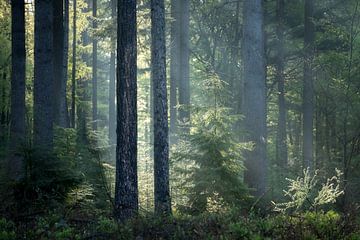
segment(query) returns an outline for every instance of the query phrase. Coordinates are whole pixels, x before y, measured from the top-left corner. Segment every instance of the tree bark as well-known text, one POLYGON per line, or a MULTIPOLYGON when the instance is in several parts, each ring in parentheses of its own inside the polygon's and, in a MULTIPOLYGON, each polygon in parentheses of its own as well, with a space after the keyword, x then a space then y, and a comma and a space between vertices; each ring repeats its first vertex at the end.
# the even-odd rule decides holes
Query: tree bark
POLYGON ((167 93, 166 70, 166 55, 165 32, 165 13, 164 0, 151 0, 151 18, 152 26, 151 31, 152 41, 151 58, 154 110, 153 116, 154 132, 154 173, 155 207, 155 212, 161 215, 171 213, 171 205, 169 187, 169 157, 168 128, 167 93))
POLYGON ((58 0, 53 2, 53 38, 54 54, 54 58, 53 62, 54 64, 53 68, 54 82, 54 123, 61 127, 67 127, 67 122, 66 85, 66 80, 64 76, 65 48, 65 30, 64 26, 65 22, 64 15, 64 3, 62 0, 58 0))
POLYGON ((284 36, 284 7, 285 3, 284 0, 277 0, 277 27, 276 31, 277 37, 277 48, 278 52, 276 62, 276 80, 278 84, 278 100, 279 110, 277 132, 276 152, 277 162, 280 167, 286 167, 287 163, 287 153, 286 114, 285 91, 284 60, 284 43, 285 45, 284 36))
POLYGON ((116 175, 115 198, 115 215, 119 221, 125 221, 135 216, 138 211, 138 197, 137 174, 137 75, 137 38, 136 15, 136 0, 118 0, 118 18, 117 65, 117 138, 116 161, 116 175))
POLYGON ((12 38, 12 51, 11 58, 12 63, 11 88, 11 93, 10 138, 10 147, 9 170, 9 176, 11 179, 18 180, 23 177, 23 158, 15 153, 19 147, 23 142, 25 138, 25 68, 26 57, 25 40, 25 8, 23 0, 12 0, 11 5, 12 22, 11 26, 12 38))
MULTIPOLYGON (((34 69, 34 146, 41 148, 44 150, 51 151, 53 146, 53 123, 54 113, 53 109, 54 105, 54 91, 53 56, 54 52, 53 47, 53 1, 49 0, 35 0, 35 45, 34 58, 35 62, 34 69)), ((61 61, 59 65, 63 65, 61 61)))
POLYGON ((244 114, 245 116, 244 123, 247 134, 246 141, 250 141, 254 143, 254 150, 245 153, 245 166, 247 170, 245 171, 244 180, 249 187, 254 189, 253 193, 256 197, 260 197, 265 193, 266 187, 267 170, 266 147, 266 97, 265 74, 264 32, 263 31, 263 9, 262 0, 244 0, 243 24, 244 28, 243 39, 244 82, 244 114))
MULTIPOLYGON (((115 38, 112 33, 111 41, 111 45, 110 66, 110 72, 109 93, 109 136, 110 144, 115 144, 116 142, 116 115, 115 96, 116 78, 115 74, 116 68, 115 58, 116 42, 116 38, 115 38)), ((113 24, 117 25, 116 24, 116 0, 112 0, 111 4, 112 8, 112 14, 113 24)))
POLYGON ((305 0, 305 18, 304 41, 304 68, 303 103, 303 158, 305 167, 312 169, 313 167, 313 126, 314 104, 313 72, 314 49, 315 31, 315 27, 313 22, 314 8, 314 0, 305 0))
POLYGON ((93 39, 92 43, 93 47, 92 64, 92 75, 93 73, 92 80, 92 110, 93 126, 93 130, 97 130, 97 37, 95 36, 95 32, 97 29, 97 0, 93 0, 92 12, 93 20, 93 39))

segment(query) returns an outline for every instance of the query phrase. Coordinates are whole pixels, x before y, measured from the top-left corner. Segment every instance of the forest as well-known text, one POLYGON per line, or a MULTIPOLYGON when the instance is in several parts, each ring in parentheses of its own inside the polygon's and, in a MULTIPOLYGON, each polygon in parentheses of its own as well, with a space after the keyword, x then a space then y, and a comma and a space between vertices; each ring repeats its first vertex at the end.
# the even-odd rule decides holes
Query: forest
POLYGON ((0 240, 33 239, 75 240, 98 239, 185 239, 250 239, 334 239, 360 240, 360 0, 0 0, 0 240))

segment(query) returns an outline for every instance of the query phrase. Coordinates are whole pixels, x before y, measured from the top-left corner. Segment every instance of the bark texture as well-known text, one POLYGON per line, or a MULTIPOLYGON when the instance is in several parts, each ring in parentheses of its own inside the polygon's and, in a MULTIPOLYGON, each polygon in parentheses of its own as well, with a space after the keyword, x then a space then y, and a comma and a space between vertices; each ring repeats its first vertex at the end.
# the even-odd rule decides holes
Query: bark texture
MULTIPOLYGON (((49 0, 35 0, 35 45, 34 58, 35 62, 34 71, 34 146, 51 151, 53 146, 53 123, 54 113, 53 109, 54 103, 54 90, 53 57, 54 52, 53 47, 53 1, 49 0)), ((63 65, 61 61, 59 65, 63 65)))
POLYGON ((117 64, 117 138, 116 161, 115 211, 115 215, 119 221, 123 221, 127 220, 135 216, 138 211, 137 158, 137 75, 137 51, 136 0, 118 0, 118 19, 117 64))
POLYGON ((168 127, 167 94, 166 69, 166 55, 165 32, 165 13, 164 0, 151 0, 151 19, 152 23, 151 34, 152 38, 151 61, 154 109, 153 117, 154 141, 154 168, 155 212, 159 214, 169 214, 171 211, 171 206, 169 186, 169 156, 168 127))
POLYGON ((54 123, 61 127, 67 127, 67 115, 66 92, 66 80, 64 76, 64 72, 65 50, 65 44, 64 11, 64 4, 62 0, 53 1, 53 34, 54 58, 53 62, 54 64, 53 68, 54 82, 54 123))
MULTIPOLYGON (((25 40, 25 9, 23 0, 12 0, 11 4, 12 22, 11 28, 12 36, 12 52, 11 59, 12 63, 11 88, 11 103, 10 126, 10 147, 9 170, 9 176, 11 179, 18 180, 23 177, 23 158, 15 154, 19 146, 23 143, 25 135, 25 63, 26 59, 25 40)), ((4 73, 4 81, 6 77, 4 73)))
POLYGON ((244 180, 249 187, 254 189, 253 193, 256 197, 260 197, 265 193, 266 185, 267 160, 266 157, 266 97, 265 74, 264 32, 263 31, 263 7, 262 0, 245 0, 243 14, 243 50, 244 72, 244 113, 245 117, 244 122, 247 134, 246 141, 250 141, 254 143, 254 149, 245 154, 245 166, 247 170, 245 171, 244 180))

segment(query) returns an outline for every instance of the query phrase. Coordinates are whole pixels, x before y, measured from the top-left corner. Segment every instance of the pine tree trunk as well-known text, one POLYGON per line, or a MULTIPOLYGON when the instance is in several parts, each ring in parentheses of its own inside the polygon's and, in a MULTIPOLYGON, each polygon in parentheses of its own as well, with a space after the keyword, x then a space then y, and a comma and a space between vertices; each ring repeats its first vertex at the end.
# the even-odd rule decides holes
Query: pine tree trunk
POLYGON ((284 4, 285 4, 284 0, 277 0, 277 27, 276 31, 277 37, 277 46, 278 52, 276 62, 276 80, 278 84, 278 103, 279 107, 278 124, 277 136, 276 149, 277 162, 280 167, 286 167, 287 163, 287 152, 286 115, 285 92, 284 59, 284 23, 284 4))
MULTIPOLYGON (((115 144, 116 142, 116 118, 115 93, 116 81, 115 72, 116 70, 115 61, 116 39, 116 37, 115 39, 112 34, 111 42, 111 46, 110 65, 110 72, 109 93, 109 139, 111 144, 115 144)), ((113 24, 117 25, 116 24, 116 0, 112 0, 112 14, 113 24)))
POLYGON ((17 155, 16 152, 24 140, 25 136, 25 64, 26 60, 25 39, 25 9, 23 0, 13 0, 11 4, 12 22, 11 26, 12 38, 12 51, 11 58, 12 63, 11 88, 11 112, 10 119, 11 117, 10 132, 10 147, 9 170, 9 178, 16 180, 23 178, 23 158, 17 155))
MULTIPOLYGON (((189 44, 190 40, 189 31, 189 9, 190 5, 189 0, 180 0, 180 11, 179 15, 180 27, 180 49, 179 47, 180 60, 179 64, 180 64, 178 89, 179 93, 179 104, 184 108, 180 108, 178 116, 181 123, 187 123, 190 119, 190 113, 189 109, 190 103, 190 86, 189 65, 189 61, 190 51, 189 44)), ((190 130, 187 126, 183 129, 187 132, 190 130)))
MULTIPOLYGON (((54 105, 54 89, 53 56, 54 52, 53 47, 53 1, 49 0, 35 0, 35 44, 34 59, 35 63, 34 68, 34 147, 41 148, 44 150, 51 151, 53 146, 53 123, 54 113, 53 109, 54 105)), ((63 65, 61 61, 59 65, 63 65)))
POLYGON ((77 18, 77 12, 76 14, 77 8, 77 0, 73 0, 73 33, 72 52, 72 78, 71 83, 72 81, 71 87, 72 85, 71 92, 71 110, 70 117, 71 127, 75 129, 75 120, 76 96, 76 57, 77 37, 77 31, 76 33, 77 28, 76 24, 77 18))
POLYGON ((152 25, 151 32, 152 40, 151 59, 153 91, 154 111, 153 115, 154 133, 154 173, 155 207, 155 212, 159 214, 169 214, 171 211, 171 206, 169 188, 169 154, 168 131, 167 91, 166 72, 166 55, 165 32, 165 13, 164 0, 151 0, 151 19, 152 25))
POLYGON ((62 99, 61 103, 62 103, 61 107, 61 111, 64 117, 63 121, 64 119, 63 126, 67 128, 70 127, 69 113, 68 110, 67 91, 68 71, 68 61, 69 41, 69 0, 64 0, 64 48, 63 69, 63 82, 61 91, 62 95, 62 99))
MULTIPOLYGON (((92 73, 93 74, 92 79, 92 110, 93 126, 93 130, 97 130, 97 37, 93 35, 93 40, 92 44, 93 46, 92 73)), ((92 12, 93 20, 93 29, 94 35, 97 28, 97 0, 93 0, 92 12)))
POLYGON ((263 9, 262 0, 244 0, 243 27, 243 50, 244 72, 244 113, 245 117, 244 122, 247 133, 246 140, 254 143, 254 149, 245 154, 245 166, 247 170, 245 171, 244 180, 250 188, 255 189, 253 193, 256 197, 260 197, 265 193, 266 187, 267 164, 266 153, 266 97, 265 74, 264 32, 263 31, 263 9))
POLYGON ((53 2, 53 37, 54 55, 54 59, 53 61, 54 65, 53 70, 54 68, 53 76, 54 74, 54 123, 61 127, 67 127, 67 123, 66 94, 66 80, 64 76, 65 49, 65 45, 64 12, 64 6, 62 0, 58 0, 53 2))
POLYGON ((171 144, 176 142, 177 126, 177 96, 178 82, 179 84, 180 68, 179 70, 180 64, 180 29, 179 10, 180 0, 171 0, 171 15, 172 19, 171 26, 171 34, 170 57, 170 136, 170 140, 171 144))
POLYGON ((119 221, 123 221, 127 220, 135 216, 138 211, 137 151, 137 40, 136 17, 136 0, 118 0, 118 18, 117 65, 117 137, 116 162, 115 210, 115 215, 119 221))
POLYGON ((305 0, 305 17, 304 54, 305 54, 304 61, 304 75, 303 98, 303 158, 305 167, 312 169, 313 167, 313 126, 314 104, 313 73, 314 45, 315 33, 315 27, 313 22, 314 8, 314 0, 305 0))

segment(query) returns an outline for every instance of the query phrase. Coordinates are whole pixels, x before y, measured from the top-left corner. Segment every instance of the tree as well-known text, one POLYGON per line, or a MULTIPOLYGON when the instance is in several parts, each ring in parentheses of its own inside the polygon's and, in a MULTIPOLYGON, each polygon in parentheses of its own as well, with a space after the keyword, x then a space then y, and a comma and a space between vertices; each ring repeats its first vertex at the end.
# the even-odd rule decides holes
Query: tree
POLYGON ((285 45, 284 36, 284 10, 285 4, 284 0, 277 0, 277 8, 276 12, 277 22, 276 32, 277 38, 277 56, 275 66, 276 64, 276 79, 278 87, 278 102, 279 110, 277 131, 276 152, 276 156, 279 166, 284 167, 287 165, 287 158, 286 121, 285 89, 284 62, 284 43, 285 45))
POLYGON ((309 168, 313 168, 313 129, 314 101, 313 73, 314 46, 315 34, 315 28, 313 20, 314 14, 314 0, 305 0, 305 12, 304 45, 304 65, 303 100, 303 155, 305 167, 309 168))
POLYGON ((67 120, 67 113, 66 84, 67 80, 64 75, 65 74, 64 70, 65 54, 65 33, 64 2, 59 0, 53 2, 53 37, 54 55, 54 59, 53 61, 54 65, 53 70, 54 68, 53 76, 54 74, 54 89, 55 87, 54 95, 55 93, 54 102, 54 123, 61 127, 68 127, 67 120))
POLYGON ((34 146, 48 150, 52 150, 53 142, 53 96, 54 90, 53 57, 53 1, 49 0, 35 0, 35 45, 34 58, 35 62, 34 69, 34 146))
POLYGON ((170 57, 170 132, 171 136, 170 140, 172 144, 175 140, 177 129, 177 108, 176 108, 178 101, 177 96, 178 98, 178 92, 177 94, 180 72, 179 68, 180 64, 180 27, 179 10, 180 0, 171 0, 171 15, 172 19, 171 26, 171 34, 170 57))
POLYGON ((73 33, 72 52, 72 67, 71 94, 71 108, 70 117, 71 127, 75 128, 75 114, 76 100, 75 102, 76 94, 76 45, 77 37, 76 39, 77 33, 76 32, 77 26, 76 28, 77 12, 77 8, 76 3, 77 5, 77 0, 73 0, 73 33))
POLYGON ((178 74, 179 74, 178 91, 179 95, 178 98, 179 104, 183 106, 179 111, 178 115, 180 122, 187 123, 190 119, 190 112, 188 108, 190 105, 190 83, 189 70, 190 72, 189 63, 190 50, 189 45, 190 41, 189 30, 189 0, 183 0, 179 2, 180 6, 179 18, 180 28, 180 47, 179 45, 180 62, 179 60, 180 68, 178 74))
POLYGON ((11 134, 10 147, 11 155, 9 161, 9 176, 14 179, 20 179, 23 174, 23 159, 15 154, 15 152, 19 146, 24 141, 25 133, 25 63, 26 59, 25 40, 25 9, 23 0, 13 0, 11 3, 12 18, 11 31, 12 40, 11 59, 12 63, 11 88, 11 115, 10 136, 11 134))
POLYGON ((263 7, 262 0, 245 0, 243 12, 243 50, 244 72, 244 113, 245 117, 244 122, 246 133, 246 141, 253 142, 254 146, 253 150, 246 152, 245 159, 245 166, 247 170, 245 171, 244 180, 250 188, 254 189, 253 194, 258 197, 265 193, 267 169, 266 150, 266 97, 265 74, 264 36, 263 27, 263 7))
POLYGON ((97 79, 97 40, 95 34, 96 29, 97 31, 97 0, 93 0, 92 12, 93 20, 93 35, 92 44, 93 48, 92 61, 92 75, 93 73, 92 80, 92 108, 93 126, 93 130, 97 130, 97 79))
POLYGON ((117 49, 117 117, 117 137, 116 160, 115 209, 115 215, 119 221, 128 220, 137 214, 138 208, 137 164, 137 71, 137 44, 136 21, 136 0, 120 0, 118 3, 118 23, 117 30, 118 34, 117 49))
POLYGON ((169 186, 169 153, 168 130, 167 94, 166 71, 166 55, 165 32, 165 13, 164 0, 151 0, 151 20, 152 24, 151 33, 152 38, 151 61, 153 92, 154 110, 153 114, 154 134, 154 173, 155 205, 155 211, 159 214, 169 214, 171 211, 171 206, 169 186))
MULTIPOLYGON (((116 124, 115 93, 116 79, 115 72, 116 70, 115 61, 116 39, 112 33, 111 40, 111 45, 110 66, 110 72, 109 70, 110 75, 109 90, 109 139, 111 144, 115 144, 116 142, 116 124)), ((113 24, 116 25, 116 0, 111 0, 111 6, 112 10, 111 17, 112 15, 113 24)))

